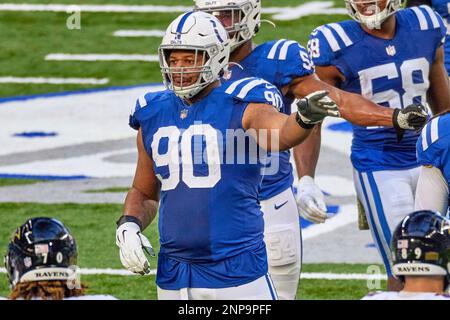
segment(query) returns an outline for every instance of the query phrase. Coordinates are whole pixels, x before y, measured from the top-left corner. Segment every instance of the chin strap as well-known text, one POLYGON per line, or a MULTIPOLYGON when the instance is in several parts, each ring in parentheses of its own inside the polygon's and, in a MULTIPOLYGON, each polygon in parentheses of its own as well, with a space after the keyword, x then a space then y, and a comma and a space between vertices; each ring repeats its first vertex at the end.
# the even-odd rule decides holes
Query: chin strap
POLYGON ((260 20, 261 24, 263 22, 270 24, 272 27, 276 28, 276 24, 270 20, 267 20, 263 19, 265 20, 260 20))

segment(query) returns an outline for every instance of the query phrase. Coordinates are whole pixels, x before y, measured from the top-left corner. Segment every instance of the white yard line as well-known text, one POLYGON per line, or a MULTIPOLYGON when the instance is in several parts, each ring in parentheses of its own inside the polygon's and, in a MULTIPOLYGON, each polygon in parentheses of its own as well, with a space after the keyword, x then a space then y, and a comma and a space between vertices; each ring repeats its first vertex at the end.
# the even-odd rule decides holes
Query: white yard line
POLYGON ((153 55, 131 54, 73 54, 57 53, 48 54, 45 58, 45 60, 50 61, 136 61, 155 62, 159 61, 158 55, 153 55))
MULTIPOLYGON (((386 279, 386 274, 367 274, 345 273, 301 273, 301 279, 313 279, 336 280, 382 280, 386 279)), ((135 274, 123 269, 80 269, 79 271, 81 275, 108 275, 129 276, 133 276, 137 274, 135 274)), ((152 269, 150 272, 150 275, 156 275, 156 269, 152 269)), ((6 268, 0 268, 0 273, 6 273, 6 268)))
POLYGON ((34 77, 13 77, 10 76, 6 77, 0 77, 0 83, 26 84, 57 84, 55 85, 64 84, 75 84, 96 85, 103 85, 109 83, 109 79, 107 78, 100 79, 92 78, 56 78, 34 77))
MULTIPOLYGON (((62 12, 71 13, 76 11, 83 12, 110 13, 180 13, 192 10, 192 6, 172 6, 150 5, 74 5, 52 4, 18 4, 6 3, 0 5, 0 11, 51 12, 62 12)), ((334 3, 331 1, 313 1, 294 7, 263 7, 262 13, 271 15, 274 20, 294 20, 313 14, 327 15, 332 14, 347 14, 346 8, 334 8, 334 3)))
POLYGON ((118 37, 162 37, 166 34, 164 30, 118 30, 113 33, 113 36, 118 37))

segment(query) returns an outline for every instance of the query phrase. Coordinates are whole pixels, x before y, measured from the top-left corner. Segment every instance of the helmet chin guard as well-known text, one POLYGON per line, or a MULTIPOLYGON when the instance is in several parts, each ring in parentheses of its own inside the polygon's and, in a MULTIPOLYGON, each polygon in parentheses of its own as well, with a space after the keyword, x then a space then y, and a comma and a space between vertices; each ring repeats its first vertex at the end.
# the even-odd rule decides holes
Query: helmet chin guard
POLYGON ((363 24, 370 29, 380 29, 383 22, 390 16, 399 10, 403 4, 403 0, 386 0, 386 5, 384 8, 380 8, 379 4, 382 2, 379 0, 345 0, 347 10, 349 15, 355 20, 363 24), (360 7, 364 8, 365 12, 360 11, 360 7))

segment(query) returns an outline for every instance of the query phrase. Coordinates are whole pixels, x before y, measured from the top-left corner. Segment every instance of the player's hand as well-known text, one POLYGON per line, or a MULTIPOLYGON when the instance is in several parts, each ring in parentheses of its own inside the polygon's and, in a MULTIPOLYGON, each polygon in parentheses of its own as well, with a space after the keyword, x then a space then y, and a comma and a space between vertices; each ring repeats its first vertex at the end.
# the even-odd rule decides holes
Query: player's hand
POLYGON ((308 176, 303 176, 298 183, 298 189, 296 198, 300 216, 314 223, 323 223, 328 218, 326 205, 324 199, 324 195, 320 189, 315 183, 312 177, 308 176))
POLYGON ((120 259, 123 266, 133 273, 138 273, 142 275, 150 273, 150 266, 148 260, 144 254, 144 250, 152 256, 155 256, 154 251, 148 239, 142 234, 139 226, 133 222, 125 222, 118 227, 116 231, 116 244, 120 250, 120 259))
POLYGON ((334 101, 329 97, 327 91, 322 90, 314 92, 306 96, 305 98, 297 100, 296 105, 297 105, 298 113, 302 121, 307 124, 316 124, 322 122, 326 116, 340 117, 340 113, 338 107, 334 101))
POLYGON ((423 105, 417 104, 412 104, 403 109, 398 108, 394 109, 393 118, 393 122, 395 130, 396 128, 398 141, 402 139, 405 130, 419 130, 423 128, 427 121, 428 117, 427 109, 423 105))

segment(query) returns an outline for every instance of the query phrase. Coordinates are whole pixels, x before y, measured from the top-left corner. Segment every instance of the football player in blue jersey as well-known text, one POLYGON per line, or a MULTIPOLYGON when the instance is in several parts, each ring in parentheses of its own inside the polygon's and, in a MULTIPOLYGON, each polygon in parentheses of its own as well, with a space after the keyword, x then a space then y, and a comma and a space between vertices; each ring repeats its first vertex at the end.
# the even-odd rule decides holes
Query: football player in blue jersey
POLYGON ((448 75, 450 76, 450 33, 449 29, 450 17, 450 0, 408 0, 406 6, 411 7, 423 5, 427 5, 433 8, 437 12, 441 15, 447 27, 447 33, 445 41, 444 48, 445 58, 444 58, 446 70, 448 75))
MULTIPOLYGON (((388 108, 404 108, 412 103, 429 104, 434 114, 438 113, 450 107, 448 79, 443 63, 444 53, 442 45, 446 29, 441 17, 427 6, 400 10, 401 0, 350 0, 346 2, 349 15, 354 19, 336 23, 332 23, 318 27, 311 33, 308 45, 309 52, 316 66, 316 71, 321 79, 346 91, 360 94, 388 108)), ((351 158, 354 169, 354 180, 358 199, 363 205, 372 234, 389 276, 388 287, 398 289, 401 285, 392 276, 389 249, 392 232, 401 219, 414 209, 414 198, 419 171, 415 147, 419 133, 410 131, 399 137, 395 130, 386 127, 353 125, 353 138, 351 158)))
MULTIPOLYGON (((342 117, 358 125, 370 126, 379 125, 391 126, 395 125, 411 129, 413 121, 399 121, 399 118, 408 119, 407 115, 380 106, 357 95, 339 90, 319 80, 314 71, 314 66, 310 59, 306 50, 296 41, 281 40, 267 42, 256 46, 252 40, 260 26, 261 8, 261 1, 257 0, 195 0, 195 9, 211 13, 217 17, 227 29, 231 40, 231 52, 230 61, 236 64, 231 69, 231 81, 238 80, 244 81, 248 77, 260 77, 275 85, 283 95, 284 107, 280 111, 286 114, 291 114, 291 105, 295 98, 302 98, 317 90, 327 90, 330 96, 339 106, 342 117)), ((279 170, 275 172, 266 172, 260 188, 260 198, 265 224, 265 239, 268 251, 269 269, 280 299, 295 299, 301 268, 301 235, 298 213, 308 220, 317 223, 324 222, 327 217, 323 193, 316 185, 313 178, 320 145, 320 136, 316 128, 315 139, 308 138, 308 145, 301 149, 301 159, 298 148, 294 148, 294 157, 299 177, 297 199, 295 199, 291 188, 294 180, 289 151, 271 155, 271 159, 279 161, 279 170), (314 160, 304 155, 314 156, 314 160)), ((411 107, 404 112, 411 112, 410 117, 417 111, 417 107, 411 107)), ((419 127, 425 123, 425 114, 419 117, 419 127)))
POLYGON ((276 299, 277 295, 268 273, 266 247, 263 239, 264 223, 258 199, 258 190, 262 177, 262 161, 265 157, 263 150, 272 151, 285 150, 303 141, 309 134, 315 123, 321 122, 326 115, 339 116, 338 107, 322 90, 311 94, 299 104, 299 112, 288 116, 277 111, 284 106, 277 88, 262 79, 249 77, 243 81, 222 83, 220 77, 228 65, 230 46, 227 32, 215 16, 202 12, 188 12, 175 19, 168 28, 159 50, 162 75, 168 90, 146 94, 137 100, 135 113, 130 117, 130 126, 139 130, 137 138, 138 160, 133 184, 125 200, 123 216, 119 219, 116 238, 122 264, 132 272, 144 274, 150 271, 144 249, 152 253, 151 244, 141 233, 154 219, 159 205, 159 218, 158 223, 161 248, 159 254, 156 280, 159 299, 276 299), (262 148, 252 148, 257 144, 262 148))
POLYGON ((417 143, 417 150, 418 162, 421 167, 419 178, 416 191, 415 206, 416 210, 433 210, 448 214, 449 210, 450 162, 450 110, 435 117, 423 128, 422 133, 417 143))

